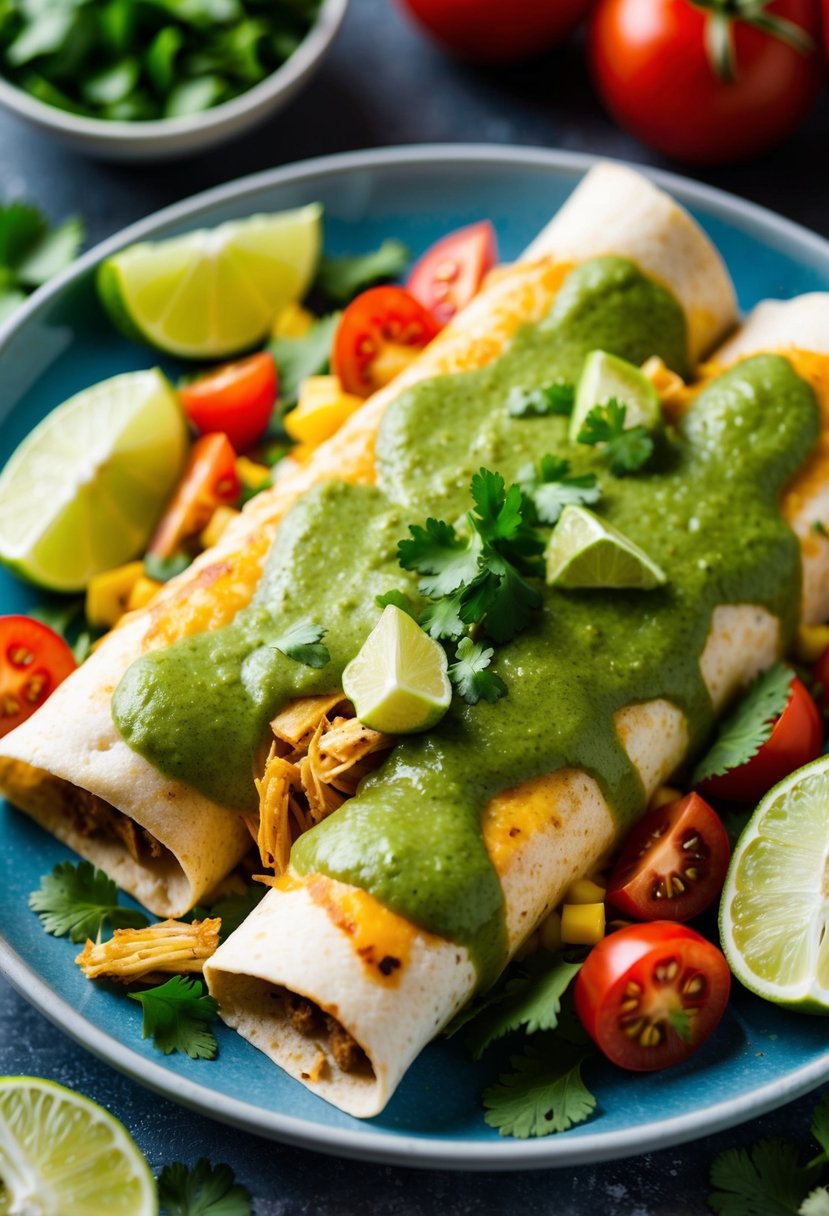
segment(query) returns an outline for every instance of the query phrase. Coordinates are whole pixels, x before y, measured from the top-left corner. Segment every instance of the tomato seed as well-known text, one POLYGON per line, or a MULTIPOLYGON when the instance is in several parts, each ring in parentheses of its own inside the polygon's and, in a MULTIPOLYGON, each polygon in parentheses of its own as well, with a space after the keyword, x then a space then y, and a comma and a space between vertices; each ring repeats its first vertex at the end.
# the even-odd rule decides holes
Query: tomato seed
POLYGON ((0 708, 3 716, 12 717, 19 713, 21 707, 19 701, 13 696, 6 694, 0 703, 0 708))
POLYGON ((458 276, 460 272, 459 262, 448 260, 439 265, 434 272, 434 276, 436 280, 448 283, 454 281, 458 276))
POLYGON ((13 645, 7 651, 9 661, 16 667, 25 667, 30 665, 34 660, 34 653, 26 647, 20 644, 13 645))
POLYGON ((33 704, 37 703, 42 697, 48 683, 48 676, 43 672, 37 672, 28 680, 24 687, 23 692, 25 698, 28 703, 33 704))

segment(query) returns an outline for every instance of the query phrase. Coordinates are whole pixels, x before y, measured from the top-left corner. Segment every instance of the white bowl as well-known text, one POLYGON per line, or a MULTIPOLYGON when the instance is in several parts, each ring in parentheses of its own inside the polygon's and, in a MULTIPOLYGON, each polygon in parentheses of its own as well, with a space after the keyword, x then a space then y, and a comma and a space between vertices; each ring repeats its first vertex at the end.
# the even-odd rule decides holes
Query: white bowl
POLYGON ((183 117, 135 122, 108 120, 79 116, 39 101, 0 76, 0 103, 67 146, 103 159, 126 161, 159 160, 201 151, 240 135, 283 107, 319 67, 341 24, 349 0, 324 0, 314 25, 297 49, 282 66, 262 81, 233 99, 200 113, 183 117))

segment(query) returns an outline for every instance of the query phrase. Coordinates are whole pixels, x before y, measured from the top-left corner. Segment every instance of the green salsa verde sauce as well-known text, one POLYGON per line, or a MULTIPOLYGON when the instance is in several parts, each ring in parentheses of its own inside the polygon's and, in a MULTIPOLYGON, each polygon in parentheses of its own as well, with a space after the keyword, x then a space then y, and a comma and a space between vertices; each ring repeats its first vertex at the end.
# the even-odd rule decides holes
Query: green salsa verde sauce
POLYGON ((416 581, 397 565, 396 542, 430 513, 453 521, 468 509, 470 476, 482 466, 500 471, 509 485, 522 465, 548 452, 569 458, 576 473, 596 471, 604 493, 597 508, 667 571, 668 586, 649 592, 566 592, 543 588, 543 606, 528 628, 496 653, 495 664, 509 695, 495 704, 468 705, 457 697, 439 726, 423 735, 406 737, 342 808, 297 840, 291 862, 299 872, 320 872, 362 888, 418 925, 469 949, 484 985, 497 975, 507 956, 502 890, 482 840, 481 812, 492 796, 516 783, 567 766, 594 776, 622 825, 642 812, 642 785, 613 728, 614 714, 628 704, 665 696, 686 714, 693 749, 703 745, 713 726, 713 709, 698 666, 716 605, 734 603, 760 604, 779 618, 784 645, 798 624, 801 573, 798 541, 778 513, 779 492, 807 456, 819 433, 819 413, 812 389, 782 356, 764 355, 746 360, 707 386, 665 446, 655 471, 618 480, 609 474, 598 450, 569 442, 565 417, 512 418, 505 407, 509 389, 577 379, 585 355, 598 346, 639 364, 655 353, 682 374, 688 371, 685 320, 674 298, 624 259, 601 257, 572 270, 546 319, 522 329, 499 360, 483 369, 426 381, 401 394, 384 418, 377 444, 378 488, 331 482, 303 496, 281 524, 256 595, 227 628, 186 638, 137 660, 125 674, 113 697, 113 719, 126 742, 159 769, 237 811, 257 805, 252 777, 272 716, 293 697, 339 690, 342 672, 380 616, 374 597, 395 587, 417 599, 416 581), (326 627, 331 662, 317 671, 285 657, 274 644, 292 624, 310 619, 326 627))

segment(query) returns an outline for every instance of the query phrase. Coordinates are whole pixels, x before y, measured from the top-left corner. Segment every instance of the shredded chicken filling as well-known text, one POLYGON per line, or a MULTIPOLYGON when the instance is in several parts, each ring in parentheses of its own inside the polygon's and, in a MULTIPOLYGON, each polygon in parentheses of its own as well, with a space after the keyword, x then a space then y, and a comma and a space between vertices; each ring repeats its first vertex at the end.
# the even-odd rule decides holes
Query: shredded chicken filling
POLYGON ((372 1074, 373 1070, 364 1050, 336 1019, 306 998, 285 990, 279 990, 274 994, 281 996, 287 1016, 293 1028, 305 1037, 316 1040, 323 1039, 331 1056, 339 1069, 346 1074, 372 1074))

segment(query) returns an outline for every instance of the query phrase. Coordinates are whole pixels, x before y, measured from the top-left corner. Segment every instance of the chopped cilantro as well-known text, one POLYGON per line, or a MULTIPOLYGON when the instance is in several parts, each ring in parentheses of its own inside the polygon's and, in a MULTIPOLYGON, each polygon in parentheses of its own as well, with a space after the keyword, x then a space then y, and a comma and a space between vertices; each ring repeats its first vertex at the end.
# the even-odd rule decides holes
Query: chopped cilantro
POLYGON ((718 1155, 710 1170, 710 1182, 716 1189, 708 1198, 709 1207, 722 1216, 796 1216, 805 1195, 816 1180, 815 1169, 800 1166, 795 1146, 779 1137, 760 1142, 750 1150, 730 1149, 718 1155))
POLYGON ((418 614, 410 598, 405 594, 395 589, 393 589, 388 592, 375 597, 375 601, 379 607, 384 608, 390 604, 395 606, 415 620, 418 618, 418 614))
POLYGON ((302 338, 281 337, 273 339, 267 347, 273 357, 277 367, 279 379, 279 395, 275 415, 270 428, 270 437, 284 438, 280 421, 286 409, 292 408, 296 403, 302 382, 309 377, 325 373, 329 366, 333 339, 341 314, 337 312, 316 320, 302 338))
POLYGON ((321 640, 328 631, 320 626, 307 621, 297 623, 280 636, 274 643, 275 648, 288 658, 312 668, 321 669, 330 661, 330 653, 321 640))
POLYGON ((314 286, 334 304, 346 304, 355 296, 374 284, 397 278, 405 271, 410 259, 410 251, 401 241, 387 238, 376 250, 360 255, 334 257, 324 256, 321 260, 314 286))
POLYGON ((163 583, 168 582, 189 567, 193 559, 191 555, 180 553, 175 553, 165 557, 157 554, 147 553, 143 560, 144 571, 147 577, 163 583))
POLYGON ((556 1040, 551 1036, 542 1036, 521 1054, 510 1058, 513 1071, 500 1077, 498 1083, 485 1090, 483 1096, 486 1123, 498 1129, 501 1135, 526 1139, 563 1131, 586 1120, 595 1109, 596 1101, 581 1079, 581 1065, 585 1057, 584 1051, 556 1040))
POLYGON ((692 1044, 694 1039, 690 1016, 688 1011, 682 1008, 676 1008, 669 1011, 669 1020, 672 1027, 681 1040, 688 1045, 692 1044))
POLYGON ((770 736, 774 723, 788 704, 793 673, 785 664, 779 663, 755 679, 733 710, 722 722, 715 743, 694 769, 692 780, 695 785, 709 777, 721 775, 745 763, 753 757, 770 736))
POLYGON ((522 1029, 528 1034, 555 1029, 558 1025, 562 998, 580 969, 581 963, 568 962, 560 954, 552 957, 543 951, 526 961, 501 987, 499 998, 482 1010, 472 1023, 466 1035, 466 1040, 474 1058, 478 1059, 493 1042, 511 1032, 522 1029))
POLYGON ((12 202, 0 206, 0 322, 10 316, 25 299, 28 292, 41 285, 68 266, 76 257, 82 244, 84 235, 83 225, 79 219, 72 217, 50 231, 48 219, 35 207, 21 202, 12 202))
POLYGON ((482 699, 492 703, 506 695, 507 689, 502 679, 495 673, 488 669, 494 653, 492 649, 465 637, 460 642, 457 648, 456 661, 448 667, 449 678, 458 689, 461 696, 470 704, 475 704, 482 699))
POLYGON ((248 1190, 236 1182, 234 1174, 229 1166, 222 1164, 212 1167, 205 1158, 200 1158, 192 1168, 178 1162, 170 1164, 163 1169, 158 1179, 158 1196, 163 1216, 252 1216, 252 1201, 248 1190))
POLYGON ((514 387, 510 392, 507 399, 507 411, 510 416, 521 418, 552 415, 569 416, 572 412, 575 400, 575 389, 572 384, 555 383, 532 390, 521 387, 514 387))
POLYGON ((810 1129, 812 1135, 821 1148, 821 1153, 809 1164, 829 1164, 829 1093, 826 1093, 815 1108, 810 1129))
POLYGON ((829 532, 823 522, 817 520, 812 522, 811 527, 812 532, 825 538, 829 536, 829 532))
POLYGON ((77 863, 67 862, 58 863, 50 874, 42 877, 40 888, 29 895, 29 905, 38 915, 45 930, 56 937, 68 936, 70 941, 77 943, 97 937, 106 921, 114 928, 141 928, 148 924, 147 917, 138 910, 121 906, 118 902, 118 889, 114 881, 87 861, 77 863))
POLYGON ((156 1047, 166 1055, 179 1050, 192 1058, 213 1059, 217 1053, 216 1038, 206 1024, 216 1016, 216 1002, 207 993, 202 980, 174 976, 165 983, 141 992, 127 994, 130 998, 141 1003, 143 1010, 143 1038, 152 1038, 156 1047))
POLYGON ((640 471, 647 463, 654 451, 654 441, 647 428, 641 425, 625 428, 625 421, 628 407, 612 397, 606 404, 594 406, 587 415, 577 437, 577 442, 588 445, 605 444, 605 456, 612 473, 617 476, 623 476, 640 471))
POLYGON ((517 482, 524 493, 534 506, 538 518, 542 523, 552 525, 556 523, 566 505, 585 505, 597 502, 602 494, 595 474, 570 475, 570 462, 547 454, 542 457, 537 467, 532 464, 524 465, 517 475, 517 482))

